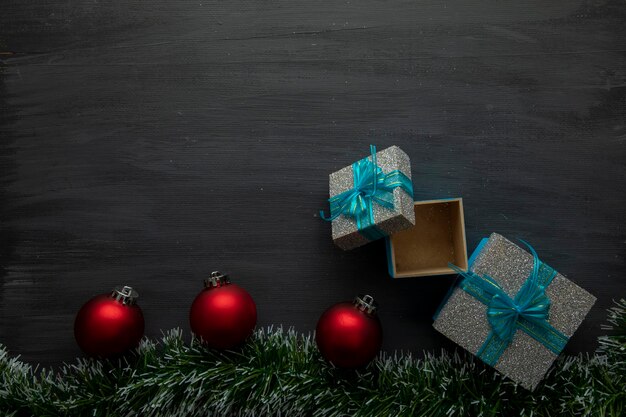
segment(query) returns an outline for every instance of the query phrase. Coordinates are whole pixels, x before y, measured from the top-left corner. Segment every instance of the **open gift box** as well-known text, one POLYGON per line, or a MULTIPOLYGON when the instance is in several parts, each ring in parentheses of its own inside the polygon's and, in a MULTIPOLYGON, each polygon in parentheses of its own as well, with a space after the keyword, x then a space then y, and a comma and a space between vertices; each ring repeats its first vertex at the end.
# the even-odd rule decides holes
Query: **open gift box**
POLYGON ((451 274, 457 273, 447 265, 453 264, 464 270, 468 268, 468 263, 464 219, 462 198, 424 201, 414 202, 415 226, 392 234, 386 239, 389 274, 394 278, 399 278, 451 274))

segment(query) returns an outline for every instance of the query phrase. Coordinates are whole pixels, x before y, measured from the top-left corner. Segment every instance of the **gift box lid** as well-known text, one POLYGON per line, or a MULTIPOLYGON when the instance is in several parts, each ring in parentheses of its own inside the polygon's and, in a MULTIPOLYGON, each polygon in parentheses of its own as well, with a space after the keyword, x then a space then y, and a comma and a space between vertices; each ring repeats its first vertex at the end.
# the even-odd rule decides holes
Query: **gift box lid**
POLYGON ((393 233, 409 228, 415 224, 413 208, 413 189, 411 179, 410 159, 407 154, 395 145, 377 152, 373 145, 370 149, 371 155, 339 170, 329 175, 330 215, 326 216, 324 212, 320 213, 322 218, 332 222, 332 237, 335 244, 346 251, 385 237, 393 233))

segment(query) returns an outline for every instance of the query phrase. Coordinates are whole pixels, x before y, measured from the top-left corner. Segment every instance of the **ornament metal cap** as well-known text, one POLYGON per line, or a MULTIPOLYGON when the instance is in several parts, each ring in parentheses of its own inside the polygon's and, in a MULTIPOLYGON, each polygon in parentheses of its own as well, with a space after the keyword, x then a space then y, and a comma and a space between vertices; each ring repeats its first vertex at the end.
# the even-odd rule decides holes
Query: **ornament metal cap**
POLYGON ((359 310, 371 315, 375 314, 378 308, 378 304, 377 304, 372 296, 368 295, 362 295, 355 297, 353 303, 359 310))
POLYGON ((218 271, 213 271, 210 276, 204 279, 204 284, 205 288, 212 288, 219 287, 230 284, 229 276, 218 271))
POLYGON ((129 286, 116 286, 112 292, 111 297, 125 305, 135 305, 139 296, 138 292, 129 286))

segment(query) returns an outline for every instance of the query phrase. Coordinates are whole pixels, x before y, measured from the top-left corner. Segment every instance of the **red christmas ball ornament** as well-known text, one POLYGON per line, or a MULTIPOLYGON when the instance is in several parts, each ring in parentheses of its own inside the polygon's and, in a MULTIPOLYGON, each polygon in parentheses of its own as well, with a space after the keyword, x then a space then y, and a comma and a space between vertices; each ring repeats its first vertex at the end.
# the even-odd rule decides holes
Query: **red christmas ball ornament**
POLYGON ((353 302, 345 302, 334 305, 324 312, 318 322, 316 330, 316 343, 323 357, 338 367, 345 368, 356 368, 364 366, 376 356, 382 346, 382 326, 376 314, 377 305, 370 295, 356 297, 353 302))
POLYGON ((75 338, 80 348, 89 355, 102 358, 108 358, 122 353, 137 346, 142 338, 144 331, 144 318, 140 308, 136 303, 139 294, 130 286, 117 287, 110 293, 96 296, 83 305, 76 316, 74 327, 75 338))
POLYGON ((227 276, 215 271, 204 281, 205 287, 197 296, 192 303, 190 311, 190 322, 191 330, 209 347, 220 349, 231 349, 243 343, 252 333, 256 324, 257 318, 256 304, 247 291, 236 285, 231 283, 227 276))

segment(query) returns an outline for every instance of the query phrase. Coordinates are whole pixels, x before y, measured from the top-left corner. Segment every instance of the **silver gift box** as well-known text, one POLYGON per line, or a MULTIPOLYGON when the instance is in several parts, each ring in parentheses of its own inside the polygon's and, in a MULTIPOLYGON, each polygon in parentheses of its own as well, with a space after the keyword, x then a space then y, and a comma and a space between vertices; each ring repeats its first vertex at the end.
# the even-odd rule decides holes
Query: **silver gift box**
MULTIPOLYGON (((487 275, 495 279, 508 295, 513 299, 533 269, 533 258, 531 254, 498 234, 493 233, 488 240, 484 240, 470 265, 469 270, 482 276, 487 275)), ((486 314, 487 306, 476 299, 457 286, 437 316, 433 324, 434 328, 459 345, 475 355, 491 330, 486 314)), ((495 369, 528 389, 533 390, 544 376, 557 356, 537 341, 519 329, 515 334, 511 343, 506 349, 495 365, 495 369)), ((595 302, 595 297, 558 273, 546 289, 546 295, 551 301, 548 322, 569 338, 576 331, 595 302)))
MULTIPOLYGON (((374 223, 379 230, 387 235, 415 226, 415 216, 412 197, 400 187, 393 190, 394 202, 394 209, 388 209, 373 202, 374 223)), ((332 237, 335 244, 343 250, 349 250, 371 242, 358 232, 355 218, 342 215, 332 221, 332 237)), ((376 153, 377 164, 385 174, 398 169, 411 180, 410 161, 408 155, 397 146, 392 146, 376 153)), ((354 187, 352 164, 329 175, 329 190, 330 198, 354 187)), ((372 159, 371 154, 368 159, 372 159)))

